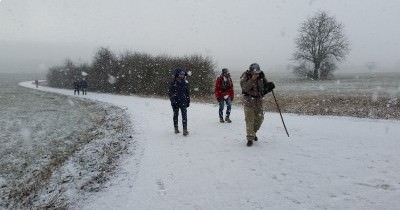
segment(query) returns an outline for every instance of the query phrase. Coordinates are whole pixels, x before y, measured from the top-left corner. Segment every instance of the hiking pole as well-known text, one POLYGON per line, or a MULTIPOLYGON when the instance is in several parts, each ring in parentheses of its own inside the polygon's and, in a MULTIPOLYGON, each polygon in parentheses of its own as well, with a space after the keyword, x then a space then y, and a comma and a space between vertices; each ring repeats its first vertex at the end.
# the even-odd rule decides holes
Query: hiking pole
POLYGON ((277 101, 273 90, 272 89, 272 93, 277 106, 277 108, 279 112, 282 122, 288 137, 289 137, 289 134, 284 121, 283 118, 282 113, 281 115, 281 110, 280 109, 277 101))

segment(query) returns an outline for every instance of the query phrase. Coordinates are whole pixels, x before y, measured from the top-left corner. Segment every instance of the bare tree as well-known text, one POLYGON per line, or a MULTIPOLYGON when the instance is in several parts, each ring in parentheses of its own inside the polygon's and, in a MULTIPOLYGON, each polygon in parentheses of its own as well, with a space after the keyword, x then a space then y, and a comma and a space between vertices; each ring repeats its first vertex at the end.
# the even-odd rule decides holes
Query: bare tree
POLYGON ((113 92, 115 86, 116 80, 115 78, 119 69, 118 60, 116 56, 112 51, 105 47, 101 47, 94 56, 94 60, 92 64, 92 72, 89 74, 88 79, 93 89, 98 90, 102 92, 113 92))
MULTIPOLYGON (((314 79, 321 79, 321 66, 325 63, 334 64, 334 60, 341 62, 340 61, 344 60, 349 51, 349 43, 343 32, 344 28, 342 24, 337 22, 335 18, 330 16, 325 12, 317 12, 314 16, 309 18, 304 22, 302 24, 299 30, 299 35, 296 39, 295 42, 297 50, 294 54, 294 59, 301 63, 306 62, 310 62, 313 64, 312 77, 314 79)), ((333 68, 325 68, 323 74, 324 76, 330 73, 325 71, 333 68)))

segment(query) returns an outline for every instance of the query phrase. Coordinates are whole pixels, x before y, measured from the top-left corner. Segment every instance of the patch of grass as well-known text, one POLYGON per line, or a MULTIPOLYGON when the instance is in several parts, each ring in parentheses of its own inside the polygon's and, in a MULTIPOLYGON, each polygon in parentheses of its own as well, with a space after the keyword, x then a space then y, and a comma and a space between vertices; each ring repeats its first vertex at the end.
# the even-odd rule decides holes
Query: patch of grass
MULTIPOLYGON (((132 141, 131 134, 132 130, 131 125, 127 116, 121 108, 116 107, 84 100, 79 100, 74 102, 76 106, 89 108, 90 115, 96 116, 91 122, 89 127, 78 132, 75 130, 69 135, 62 137, 56 137, 47 145, 45 159, 40 162, 31 161, 28 153, 25 154, 21 153, 25 159, 21 165, 21 167, 9 168, 8 174, 13 174, 13 179, 10 175, 8 182, 0 189, 1 195, 1 202, 0 207, 16 209, 27 209, 31 208, 46 209, 67 209, 78 200, 83 198, 86 193, 100 190, 103 185, 115 171, 118 167, 121 155, 128 154, 129 145, 132 141), (80 197, 69 197, 72 194, 80 197), (75 194, 69 192, 77 190, 75 194)), ((69 120, 62 116, 61 120, 66 120, 73 123, 76 118, 69 120)), ((39 159, 44 158, 39 156, 34 158, 39 159)))
MULTIPOLYGON (((386 95, 381 95, 375 98, 369 95, 355 94, 346 94, 342 95, 336 94, 304 94, 306 93, 298 94, 283 92, 275 93, 282 112, 310 115, 321 115, 344 116, 379 119, 400 119, 400 101, 396 98, 390 97, 386 95)), ((266 97, 265 104, 265 110, 275 112, 277 111, 275 102, 271 94, 266 97)))

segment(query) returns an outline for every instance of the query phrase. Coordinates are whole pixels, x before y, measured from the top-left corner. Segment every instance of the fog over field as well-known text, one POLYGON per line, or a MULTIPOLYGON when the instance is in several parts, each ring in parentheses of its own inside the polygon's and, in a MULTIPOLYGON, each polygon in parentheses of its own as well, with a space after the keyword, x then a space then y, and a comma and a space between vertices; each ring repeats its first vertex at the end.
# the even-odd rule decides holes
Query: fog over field
POLYGON ((47 70, 49 66, 60 64, 68 57, 77 62, 90 62, 96 50, 101 46, 108 47, 121 54, 127 50, 145 52, 154 55, 164 54, 179 56, 196 53, 212 57, 217 64, 217 69, 227 67, 234 71, 243 71, 251 62, 258 62, 265 71, 291 71, 286 68, 291 61, 295 46, 294 41, 301 23, 318 11, 326 11, 344 25, 344 31, 349 40, 351 50, 345 62, 339 65, 338 71, 347 72, 400 72, 400 30, 397 26, 400 19, 400 0, 370 0, 366 1, 360 0, 349 1, 345 0, 277 0, 263 1, 259 0, 241 1, 220 0, 220 1, 142 0, 131 1, 127 0, 110 1, 102 0, 60 0, 56 1, 48 0, 1 0, 0 5, 0 72, 42 72, 47 70))

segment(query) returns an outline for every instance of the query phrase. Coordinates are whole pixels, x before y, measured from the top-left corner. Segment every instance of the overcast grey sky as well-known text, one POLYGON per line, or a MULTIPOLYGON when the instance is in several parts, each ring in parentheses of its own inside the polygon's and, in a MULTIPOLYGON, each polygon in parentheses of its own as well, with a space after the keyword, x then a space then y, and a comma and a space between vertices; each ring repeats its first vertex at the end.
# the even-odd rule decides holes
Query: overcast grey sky
POLYGON ((175 55, 200 54, 210 56, 217 62, 218 68, 227 67, 234 71, 243 71, 253 62, 258 62, 265 71, 285 71, 295 49, 294 40, 300 25, 306 18, 321 10, 326 11, 345 26, 345 32, 351 44, 351 51, 341 68, 366 69, 366 62, 376 62, 378 71, 400 71, 400 0, 395 0, 0 0, 0 72, 36 70, 44 70, 48 67, 69 57, 75 61, 90 61, 98 47, 105 46, 120 54, 126 50, 146 52, 155 55, 164 54, 175 55))

